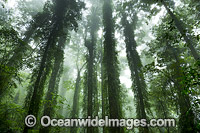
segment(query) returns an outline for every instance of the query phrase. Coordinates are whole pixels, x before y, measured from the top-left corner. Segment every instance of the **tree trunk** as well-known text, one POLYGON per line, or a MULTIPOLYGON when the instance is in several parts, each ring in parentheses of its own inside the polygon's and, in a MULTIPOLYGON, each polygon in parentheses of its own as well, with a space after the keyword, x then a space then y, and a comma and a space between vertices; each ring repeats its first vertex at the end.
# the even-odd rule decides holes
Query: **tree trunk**
MULTIPOLYGON (((71 118, 73 119, 78 118, 79 112, 79 104, 80 90, 80 84, 81 78, 80 74, 82 70, 85 65, 85 64, 80 68, 81 69, 77 68, 78 71, 75 85, 75 88, 73 100, 73 104, 71 114, 71 118)), ((70 133, 77 133, 77 127, 73 127, 70 129, 70 133)))
MULTIPOLYGON (((93 65, 94 61, 93 54, 93 47, 92 45, 89 49, 89 53, 88 66, 88 79, 87 77, 88 81, 88 85, 87 83, 88 87, 88 114, 87 112, 88 116, 94 117, 93 116, 93 99, 92 101, 93 97, 93 93, 94 85, 93 80, 94 82, 93 77, 94 79, 93 74, 94 70, 93 65)), ((93 133, 93 129, 92 127, 88 127, 87 133, 93 133)))
MULTIPOLYGON (((94 74, 94 78, 95 76, 94 81, 94 86, 93 97, 94 107, 93 105, 94 111, 93 116, 95 119, 95 117, 100 115, 98 115, 99 109, 99 102, 98 95, 99 97, 98 91, 99 87, 98 89, 97 76, 97 64, 95 67, 96 72, 95 70, 94 74)), ((98 127, 94 127, 94 132, 97 133, 99 132, 98 129, 99 131, 98 127)))
MULTIPOLYGON (((95 34, 92 31, 92 41, 88 43, 87 42, 87 46, 89 53, 87 61, 88 62, 87 69, 87 82, 88 104, 88 108, 87 112, 88 116, 89 116, 93 117, 94 109, 94 90, 96 86, 95 85, 96 80, 94 68, 95 67, 94 63, 95 63, 94 61, 95 57, 95 53, 94 49, 96 45, 96 41, 93 40, 96 40, 93 35, 95 34)), ((88 127, 87 129, 87 133, 92 133, 94 132, 94 128, 92 127, 88 127)))
MULTIPOLYGON (((127 57, 129 65, 129 67, 131 71, 131 77, 133 82, 135 83, 133 87, 133 92, 135 93, 137 102, 137 114, 140 119, 147 119, 146 113, 145 110, 145 106, 144 99, 145 101, 145 96, 144 96, 146 91, 145 89, 146 87, 142 70, 142 64, 140 58, 136 49, 136 42, 134 38, 134 29, 131 27, 133 27, 127 20, 127 18, 125 14, 123 14, 122 23, 122 24, 124 27, 124 32, 126 47, 127 57)), ((146 128, 139 128, 140 132, 148 133, 149 131, 148 127, 144 127, 146 128)))
MULTIPOLYGON (((99 23, 97 20, 98 18, 96 10, 92 10, 91 18, 91 22, 93 22, 89 25, 90 29, 90 34, 91 40, 87 40, 85 44, 86 48, 87 47, 89 54, 87 58, 87 63, 88 61, 87 68, 87 82, 88 100, 88 108, 87 113, 89 117, 90 115, 92 119, 94 115, 98 114, 98 110, 96 110, 98 105, 98 99, 97 82, 96 65, 95 58, 96 60, 96 50, 97 36, 96 36, 98 28, 99 28, 98 23, 99 23)), ((87 133, 92 133, 97 131, 97 128, 92 127, 88 127, 87 129, 87 133)))
MULTIPOLYGON (((63 23, 65 11, 66 5, 66 3, 61 0, 62 1, 58 1, 58 5, 56 5, 61 7, 56 9, 58 10, 56 13, 57 16, 56 17, 54 25, 52 30, 50 34, 47 42, 45 48, 40 65, 39 72, 38 72, 36 80, 34 84, 33 94, 31 99, 30 104, 28 111, 28 114, 31 114, 35 116, 36 118, 38 115, 40 106, 42 97, 43 97, 44 86, 46 81, 46 79, 50 72, 45 73, 45 68, 52 66, 50 65, 52 64, 47 64, 47 59, 51 59, 52 57, 52 51, 54 50, 56 42, 60 32, 63 28, 63 23), (44 79, 43 81, 40 79, 44 79)), ((27 133, 30 128, 26 126, 24 129, 24 133, 27 133)))
MULTIPOLYGON (((73 119, 78 118, 79 111, 78 107, 79 109, 79 97, 80 93, 79 95, 80 91, 80 83, 81 77, 80 76, 80 72, 78 69, 78 72, 76 80, 75 88, 73 100, 73 105, 71 113, 71 118, 73 119)), ((78 127, 73 127, 70 129, 70 133, 77 133, 77 131, 78 127)))
MULTIPOLYGON (((112 119, 119 119, 123 116, 122 115, 120 96, 120 86, 119 73, 117 56, 116 47, 115 49, 116 45, 114 38, 114 23, 112 13, 112 9, 111 0, 104 0, 103 9, 103 15, 104 33, 105 31, 104 38, 104 48, 103 67, 105 70, 104 76, 105 82, 104 82, 108 88, 108 92, 109 112, 109 117, 112 119)), ((110 127, 109 129, 111 133, 122 133, 124 132, 123 128, 119 127, 116 127, 116 124, 115 127, 110 127)))
MULTIPOLYGON (((58 86, 60 79, 60 77, 62 72, 62 68, 64 55, 64 47, 66 39, 66 37, 62 36, 64 37, 60 37, 58 44, 58 47, 56 52, 54 65, 50 80, 49 79, 49 84, 47 94, 45 100, 47 101, 44 106, 43 116, 48 116, 53 119, 55 111, 54 109, 56 105, 57 101, 56 102, 57 98, 58 90, 58 86)), ((41 128, 40 131, 43 132, 48 133, 50 131, 50 127, 46 127, 48 128, 41 128)))
MULTIPOLYGON (((106 85, 105 87, 106 83, 104 83, 104 75, 103 60, 103 41, 101 44, 101 62, 100 60, 101 64, 101 93, 102 97, 101 95, 102 99, 102 119, 105 119, 106 114, 107 110, 107 105, 108 107, 107 101, 107 97, 108 97, 107 93, 107 89, 106 85)), ((107 133, 107 132, 106 128, 107 129, 104 125, 103 129, 103 133, 107 133)))

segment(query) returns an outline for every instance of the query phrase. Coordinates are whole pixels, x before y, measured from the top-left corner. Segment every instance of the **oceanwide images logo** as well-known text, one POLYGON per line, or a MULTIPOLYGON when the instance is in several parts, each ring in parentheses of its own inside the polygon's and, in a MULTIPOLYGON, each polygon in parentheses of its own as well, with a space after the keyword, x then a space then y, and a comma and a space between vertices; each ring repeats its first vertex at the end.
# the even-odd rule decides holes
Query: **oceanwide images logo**
MULTIPOLYGON (((125 127, 129 130, 134 128, 135 127, 150 127, 148 126, 155 127, 163 127, 170 126, 174 127, 175 125, 175 120, 173 119, 151 119, 149 123, 148 123, 146 119, 109 119, 108 116, 105 116, 105 119, 99 119, 97 115, 94 119, 89 116, 87 117, 89 118, 77 119, 57 119, 53 118, 52 120, 49 116, 43 116, 40 120, 40 122, 41 126, 46 127, 86 127, 125 127)), ((25 122, 26 126, 30 127, 34 127, 36 123, 36 119, 35 116, 31 115, 29 115, 25 118, 25 122)))
POLYGON ((34 127, 36 124, 36 117, 32 115, 28 115, 25 119, 25 123, 27 127, 34 127))

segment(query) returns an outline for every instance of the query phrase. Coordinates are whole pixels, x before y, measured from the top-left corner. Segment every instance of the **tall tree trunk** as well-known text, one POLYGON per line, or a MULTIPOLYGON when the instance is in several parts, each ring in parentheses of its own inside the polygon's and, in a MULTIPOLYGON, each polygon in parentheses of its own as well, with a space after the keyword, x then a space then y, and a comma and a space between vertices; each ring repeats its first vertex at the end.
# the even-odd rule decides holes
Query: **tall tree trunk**
MULTIPOLYGON (((78 71, 75 85, 75 88, 73 100, 73 104, 71 114, 71 118, 73 119, 78 118, 79 112, 79 104, 80 90, 80 86, 81 76, 80 74, 82 70, 85 65, 85 64, 80 68, 81 69, 77 68, 78 71)), ((73 127, 70 129, 70 133, 77 133, 77 129, 78 129, 77 127, 73 127)))
MULTIPOLYGON (((124 32, 126 47, 127 57, 129 65, 129 67, 131 71, 131 77, 133 82, 135 83, 133 87, 133 92, 135 93, 137 102, 137 114, 140 119, 147 119, 146 113, 145 110, 145 104, 144 100, 146 99, 145 94, 146 90, 146 87, 142 70, 142 64, 140 58, 136 49, 137 44, 134 38, 134 29, 132 28, 133 26, 127 21, 127 17, 124 12, 122 20, 122 24, 124 27, 124 32)), ((149 131, 148 127, 144 127, 146 128, 139 128, 140 132, 148 133, 149 131)))
MULTIPOLYGON (((36 118, 38 115, 40 106, 42 97, 43 97, 44 86, 45 84, 46 78, 49 74, 49 71, 46 75, 45 72, 45 68, 52 64, 47 64, 47 59, 52 58, 52 51, 54 50, 56 42, 60 32, 63 28, 63 22, 65 13, 65 9, 67 6, 65 1, 61 0, 59 0, 57 4, 58 7, 57 7, 55 22, 52 30, 50 34, 47 42, 45 48, 40 65, 39 72, 38 72, 36 80, 34 84, 33 94, 31 99, 30 104, 28 111, 28 114, 31 114, 35 116, 36 118), (42 77, 44 77, 44 81, 41 81, 42 77)), ((24 129, 24 133, 27 133, 30 128, 26 126, 24 129)))
MULTIPOLYGON (((114 23, 112 13, 112 9, 111 0, 104 0, 103 9, 103 15, 104 33, 105 31, 104 38, 104 47, 103 68, 105 68, 105 71, 104 76, 105 82, 104 82, 108 88, 108 92, 109 112, 109 117, 112 119, 120 119, 122 116, 121 104, 120 95, 120 87, 119 72, 117 56, 116 47, 115 49, 116 45, 114 38, 114 23)), ((110 127, 109 130, 113 133, 122 133, 124 132, 123 128, 119 127, 110 127)))
POLYGON ((194 47, 195 46, 199 45, 198 44, 194 44, 196 43, 192 40, 192 38, 188 33, 187 35, 187 31, 185 27, 184 28, 184 23, 182 21, 178 20, 178 19, 168 7, 165 2, 165 0, 161 0, 162 4, 163 4, 167 11, 170 15, 173 20, 174 20, 175 24, 175 25, 183 37, 185 41, 187 44, 187 45, 191 51, 191 53, 195 59, 195 60, 200 61, 200 56, 194 47))
MULTIPOLYGON (((106 84, 104 82, 104 75, 103 60, 103 41, 101 44, 101 61, 100 59, 101 65, 101 90, 102 104, 102 117, 104 120, 106 115, 107 109, 107 105, 108 107, 107 100, 107 96, 108 98, 107 91, 107 87, 105 86, 106 84)), ((105 125, 103 128, 103 133, 107 133, 105 132, 107 131, 105 125)))
MULTIPOLYGON (((78 69, 78 72, 76 80, 75 88, 73 100, 73 104, 71 114, 71 118, 73 119, 78 118, 79 110, 78 112, 79 104, 79 97, 80 93, 79 95, 80 91, 80 83, 81 77, 80 76, 80 72, 78 69)), ((77 127, 73 127, 70 129, 70 133, 77 133, 78 128, 77 127)))
MULTIPOLYGON (((88 90, 87 88, 88 92, 88 114, 87 112, 88 116, 94 117, 93 116, 93 94, 94 84, 93 80, 94 82, 93 78, 95 77, 93 77, 94 73, 93 75, 94 69, 94 65, 93 67, 94 61, 93 51, 93 47, 92 45, 89 49, 89 53, 88 66, 88 76, 87 80, 88 78, 88 82, 87 86, 88 84, 88 90)), ((88 127, 87 133, 93 133, 93 129, 92 127, 88 127)))
MULTIPOLYGON (((93 117, 94 109, 94 103, 93 99, 94 94, 94 90, 96 86, 95 85, 95 80, 96 80, 94 72, 95 72, 94 68, 94 64, 95 54, 94 49, 96 45, 96 41, 94 41, 94 36, 92 36, 92 41, 87 43, 86 45, 88 49, 89 53, 87 61, 88 62, 87 69, 87 89, 88 93, 87 91, 88 97, 88 106, 87 115, 93 117)), ((94 128, 92 127, 88 127, 87 130, 88 133, 92 133, 94 132, 94 128)), ((93 32, 92 35, 94 34, 93 32)))
MULTIPOLYGON (((88 111, 87 109, 88 116, 94 117, 93 116, 95 115, 96 111, 98 115, 98 110, 96 110, 97 108, 98 99, 97 82, 96 65, 95 59, 96 57, 96 48, 97 38, 96 33, 97 35, 97 31, 99 28, 98 23, 100 23, 96 20, 98 20, 97 11, 95 8, 91 8, 93 9, 91 15, 91 22, 93 22, 89 25, 90 29, 90 34, 91 40, 86 41, 85 46, 87 47, 89 54, 87 58, 87 63, 88 61, 87 68, 87 82, 88 100, 88 111)), ((88 133, 92 133, 97 131, 97 128, 92 127, 88 127, 87 130, 88 133)))
MULTIPOLYGON (((43 116, 49 116, 50 118, 54 117, 55 111, 54 109, 56 105, 57 101, 56 102, 57 98, 56 96, 58 93, 58 87, 60 79, 61 73, 62 73, 62 69, 64 54, 64 48, 66 39, 67 38, 63 36, 62 38, 61 36, 58 42, 58 46, 57 50, 55 54, 55 60, 53 70, 51 74, 51 79, 50 77, 49 84, 47 94, 45 100, 47 101, 44 106, 43 116)), ((41 128, 40 131, 43 132, 48 133, 50 131, 50 127, 46 127, 48 128, 41 128)))
MULTIPOLYGON (((94 107, 93 105, 94 110, 93 117, 100 116, 98 115, 99 109, 99 100, 98 96, 99 98, 99 93, 98 89, 99 89, 97 78, 97 64, 95 67, 94 78, 95 76, 94 81, 94 86, 93 97, 94 107)), ((99 131, 98 127, 94 127, 94 132, 97 133, 99 132, 98 129, 99 131)))

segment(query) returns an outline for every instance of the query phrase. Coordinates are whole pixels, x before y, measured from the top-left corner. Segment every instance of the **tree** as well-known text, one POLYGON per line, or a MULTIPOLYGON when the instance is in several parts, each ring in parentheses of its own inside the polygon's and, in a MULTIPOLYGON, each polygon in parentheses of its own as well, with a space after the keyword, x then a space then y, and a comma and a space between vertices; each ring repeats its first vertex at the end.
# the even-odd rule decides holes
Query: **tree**
MULTIPOLYGON (((80 90, 80 86, 81 76, 80 74, 85 65, 85 64, 80 68, 79 69, 77 65, 77 69, 78 70, 75 86, 75 88, 73 100, 73 105, 71 113, 71 118, 78 118, 79 110, 79 104, 80 90)), ((72 127, 70 130, 71 133, 76 133, 77 131, 77 127, 72 127)))
MULTIPOLYGON (((56 53, 58 55, 55 55, 55 60, 52 73, 51 72, 51 77, 49 81, 48 91, 47 92, 45 100, 47 102, 44 105, 43 117, 44 116, 49 116, 50 118, 54 117, 55 112, 55 108, 57 101, 58 87, 60 79, 60 77, 62 73, 64 53, 64 49, 66 38, 66 36, 63 36, 59 38, 58 45, 56 53)), ((49 132, 50 130, 50 128, 41 128, 40 131, 43 132, 49 132)))
MULTIPOLYGON (((0 93, 4 94, 5 90, 9 90, 9 84, 11 84, 12 80, 18 73, 22 68, 24 64, 26 61, 27 67, 29 63, 27 60, 25 61, 23 61, 25 58, 29 56, 29 55, 33 50, 29 45, 30 40, 33 35, 38 33, 37 29, 43 27, 44 27, 45 24, 48 24, 48 20, 50 17, 50 15, 48 11, 49 7, 48 3, 46 3, 46 5, 44 7, 44 11, 41 13, 39 13, 33 17, 33 19, 30 24, 29 28, 27 30, 24 34, 24 38, 20 41, 18 41, 17 47, 12 50, 6 56, 10 57, 7 61, 3 61, 8 63, 4 64, 9 68, 16 68, 10 74, 8 71, 6 75, 2 75, 4 78, 0 81, 2 81, 0 85, 1 87, 2 92, 0 93), (11 57, 9 56, 12 55, 11 57)), ((3 74, 2 72, 1 74, 3 74)))
MULTIPOLYGON (((95 60, 96 59, 97 35, 96 35, 99 28, 99 19, 97 15, 97 8, 93 7, 91 10, 91 15, 88 17, 90 18, 88 26, 89 26, 90 39, 88 41, 85 37, 85 45, 87 48, 88 52, 88 56, 86 57, 87 63, 87 88, 88 102, 87 100, 88 106, 87 115, 92 117, 94 116, 95 102, 96 101, 95 96, 95 95, 99 94, 94 90, 97 90, 97 80, 95 68, 96 63, 95 60)), ((92 127, 88 127, 87 132, 90 133, 94 132, 94 130, 92 127)), ((87 30, 86 33, 84 34, 87 34, 87 30)))
POLYGON ((0 96, 1 94, 0 101, 1 101, 4 95, 8 94, 9 90, 8 88, 14 84, 7 81, 11 80, 13 74, 16 78, 16 68, 12 66, 8 66, 7 64, 9 56, 6 55, 10 52, 8 52, 7 49, 12 49, 12 46, 10 44, 18 46, 21 44, 23 45, 24 43, 19 37, 17 32, 12 28, 0 28, 1 32, 0 37, 1 35, 1 40, 0 40, 3 45, 1 50, 2 52, 1 56, 0 73, 0 96))
MULTIPOLYGON (((173 27, 171 22, 167 22, 167 16, 163 21, 163 23, 159 25, 160 26, 155 29, 157 29, 156 33, 157 37, 156 41, 151 44, 150 43, 151 50, 149 51, 153 52, 156 47, 157 51, 156 49, 156 54, 158 57, 158 66, 161 67, 165 67, 168 69, 166 70, 157 70, 159 73, 166 76, 166 80, 164 81, 165 87, 164 85, 162 89, 166 88, 169 85, 172 92, 171 95, 175 95, 173 94, 176 93, 175 99, 176 103, 178 106, 178 110, 180 110, 179 117, 179 130, 182 132, 194 132, 197 130, 194 121, 194 115, 191 104, 190 96, 186 93, 183 92, 185 91, 187 87, 184 83, 183 65, 184 66, 187 64, 184 59, 180 59, 181 53, 185 52, 185 47, 180 47, 181 43, 178 32, 170 32, 170 33, 166 30, 159 30, 162 29, 166 29, 170 30, 170 27, 173 27)), ((166 93, 168 91, 162 90, 163 93, 166 93)))
MULTIPOLYGON (((42 97, 43 97, 44 86, 47 78, 50 73, 50 71, 52 68, 51 60, 52 60, 55 47, 56 46, 57 38, 63 35, 64 29, 66 25, 67 27, 65 28, 71 28, 73 29, 77 27, 77 22, 76 24, 77 19, 80 19, 80 11, 83 7, 83 3, 78 2, 74 1, 68 1, 60 0, 54 2, 54 15, 52 19, 52 28, 47 39, 46 45, 44 46, 44 50, 43 52, 41 61, 39 65, 39 69, 36 75, 38 75, 35 77, 37 77, 33 85, 33 93, 30 101, 30 105, 28 108, 28 114, 32 114, 36 116, 38 116, 40 106, 42 97), (70 21, 65 21, 68 17, 70 21)), ((23 132, 28 132, 29 127, 25 127, 23 132)))
MULTIPOLYGON (((164 6, 171 18, 174 22, 176 27, 179 31, 183 37, 186 43, 187 43, 187 47, 190 49, 191 53, 197 62, 198 60, 199 62, 200 56, 195 48, 196 45, 197 47, 197 45, 190 35, 190 31, 188 31, 185 24, 180 20, 176 17, 176 16, 170 9, 167 5, 168 2, 171 6, 172 4, 173 6, 174 2, 170 0, 169 1, 163 0, 158 1, 164 6)), ((144 0, 142 1, 148 4, 159 3, 156 1, 148 1, 144 0)))
MULTIPOLYGON (((117 118, 115 119, 119 119, 122 117, 122 113, 120 99, 120 90, 119 71, 117 58, 116 47, 115 49, 116 45, 114 38, 114 23, 112 13, 112 7, 111 0, 104 0, 103 9, 103 17, 104 33, 105 31, 104 38, 104 55, 103 59, 104 77, 104 88, 106 85, 108 92, 109 112, 109 117, 112 119, 117 118)), ((112 126, 110 129, 110 132, 116 132, 114 133, 123 132, 123 128, 117 127, 113 128, 112 126)))
MULTIPOLYGON (((200 132, 200 89, 200 64, 199 53, 200 33, 199 28, 200 24, 199 19, 200 4, 199 0, 183 0, 181 1, 167 0, 97 0, 13 0, 4 0, 0 2, 0 132, 54 132, 69 132, 76 133, 81 132, 96 133, 100 132, 107 133, 140 132, 144 133, 155 132, 200 132), (150 119, 170 119, 175 119, 175 126, 151 127, 150 119), (96 119, 96 115, 100 119, 112 119, 109 123, 113 125, 107 125, 107 120, 104 127, 86 127, 96 123, 87 119, 96 119), (56 127, 43 127, 39 123, 40 118, 45 115, 49 116, 56 127), (25 125, 24 120, 27 115, 33 115, 37 118, 37 123, 34 127, 30 128, 25 125), (131 118, 135 118, 142 119, 138 128, 133 127, 136 121, 123 121, 131 118), (56 119, 63 119, 65 123, 62 128, 60 127, 61 121, 53 121, 56 119), (67 123, 66 119, 81 119, 81 121, 71 121, 67 123), (85 127, 79 127, 82 122, 85 127), (68 129, 66 124, 71 124, 68 129), (85 119, 88 123, 84 124, 85 119)), ((43 121, 47 124, 47 119, 43 121)))
POLYGON ((194 58, 198 61, 200 60, 200 56, 199 55, 195 49, 195 48, 193 47, 198 45, 196 44, 195 43, 192 39, 192 38, 186 29, 185 27, 184 29, 184 23, 177 19, 177 18, 167 6, 164 0, 161 1, 164 6, 169 14, 173 20, 177 28, 183 37, 185 41, 188 45, 187 45, 191 51, 192 54, 194 58))
POLYGON ((178 103, 180 107, 180 114, 179 121, 180 127, 179 127, 181 132, 196 132, 196 128, 194 122, 194 116, 193 112, 191 108, 191 105, 189 95, 185 94, 182 92, 185 88, 185 85, 180 81, 182 81, 183 73, 181 69, 181 65, 180 60, 177 54, 177 52, 173 47, 168 44, 167 45, 167 46, 171 51, 176 61, 175 66, 175 74, 176 74, 174 78, 175 78, 175 83, 174 81, 176 87, 175 87, 178 91, 178 103))
MULTIPOLYGON (((137 102, 136 104, 137 108, 137 115, 139 119, 147 119, 146 111, 145 111, 147 107, 147 103, 144 101, 147 101, 146 88, 146 84, 144 78, 144 76, 142 70, 142 64, 140 58, 136 49, 137 44, 134 38, 135 37, 134 32, 136 26, 137 20, 136 13, 132 24, 132 26, 127 20, 127 16, 123 11, 122 16, 122 24, 124 28, 124 33, 126 46, 127 60, 128 58, 129 67, 131 71, 131 76, 133 83, 134 81, 133 88, 133 92, 135 93, 135 97, 137 102)), ((146 127, 143 129, 140 128, 140 132, 148 133, 149 132, 148 127, 146 127)))

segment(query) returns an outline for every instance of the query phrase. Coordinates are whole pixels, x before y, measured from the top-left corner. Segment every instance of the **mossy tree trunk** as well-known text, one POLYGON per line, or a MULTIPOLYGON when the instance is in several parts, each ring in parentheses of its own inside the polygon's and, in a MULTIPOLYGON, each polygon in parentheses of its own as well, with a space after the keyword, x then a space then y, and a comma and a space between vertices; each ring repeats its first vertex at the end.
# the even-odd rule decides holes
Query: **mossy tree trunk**
MULTIPOLYGON (((55 55, 54 54, 55 58, 53 69, 49 82, 48 90, 46 95, 44 107, 43 116, 50 116, 48 117, 53 118, 55 114, 55 109, 57 101, 58 87, 60 79, 60 77, 62 73, 63 63, 64 53, 64 49, 66 38, 65 36, 59 38, 58 45, 55 55)), ((50 132, 50 128, 45 128, 41 127, 40 130, 40 132, 50 132)))
MULTIPOLYGON (((104 82, 106 88, 106 85, 108 90, 108 94, 109 114, 109 118, 114 119, 120 119, 122 116, 121 104, 120 95, 120 89, 119 70, 117 56, 115 39, 114 38, 114 22, 112 12, 112 1, 110 0, 104 0, 103 9, 103 17, 104 33, 105 31, 104 38, 104 55, 103 60, 104 76, 104 82)), ((109 129, 110 131, 108 132, 117 133, 123 133, 124 131, 124 129, 120 127, 110 127, 109 129)))
MULTIPOLYGON (((142 64, 140 58, 136 49, 137 45, 134 36, 135 38, 133 26, 127 21, 127 17, 125 13, 123 13, 122 22, 123 27, 124 25, 124 33, 126 46, 126 50, 129 67, 131 71, 131 78, 133 82, 133 86, 132 86, 135 96, 137 103, 136 102, 137 108, 137 115, 139 119, 147 119, 146 110, 145 112, 146 108, 145 100, 147 100, 146 97, 146 85, 144 80, 144 76, 142 70, 142 64)), ((149 131, 148 127, 143 127, 145 128, 139 128, 140 132, 148 133, 149 131)), ((136 21, 135 19, 134 21, 136 21)))

